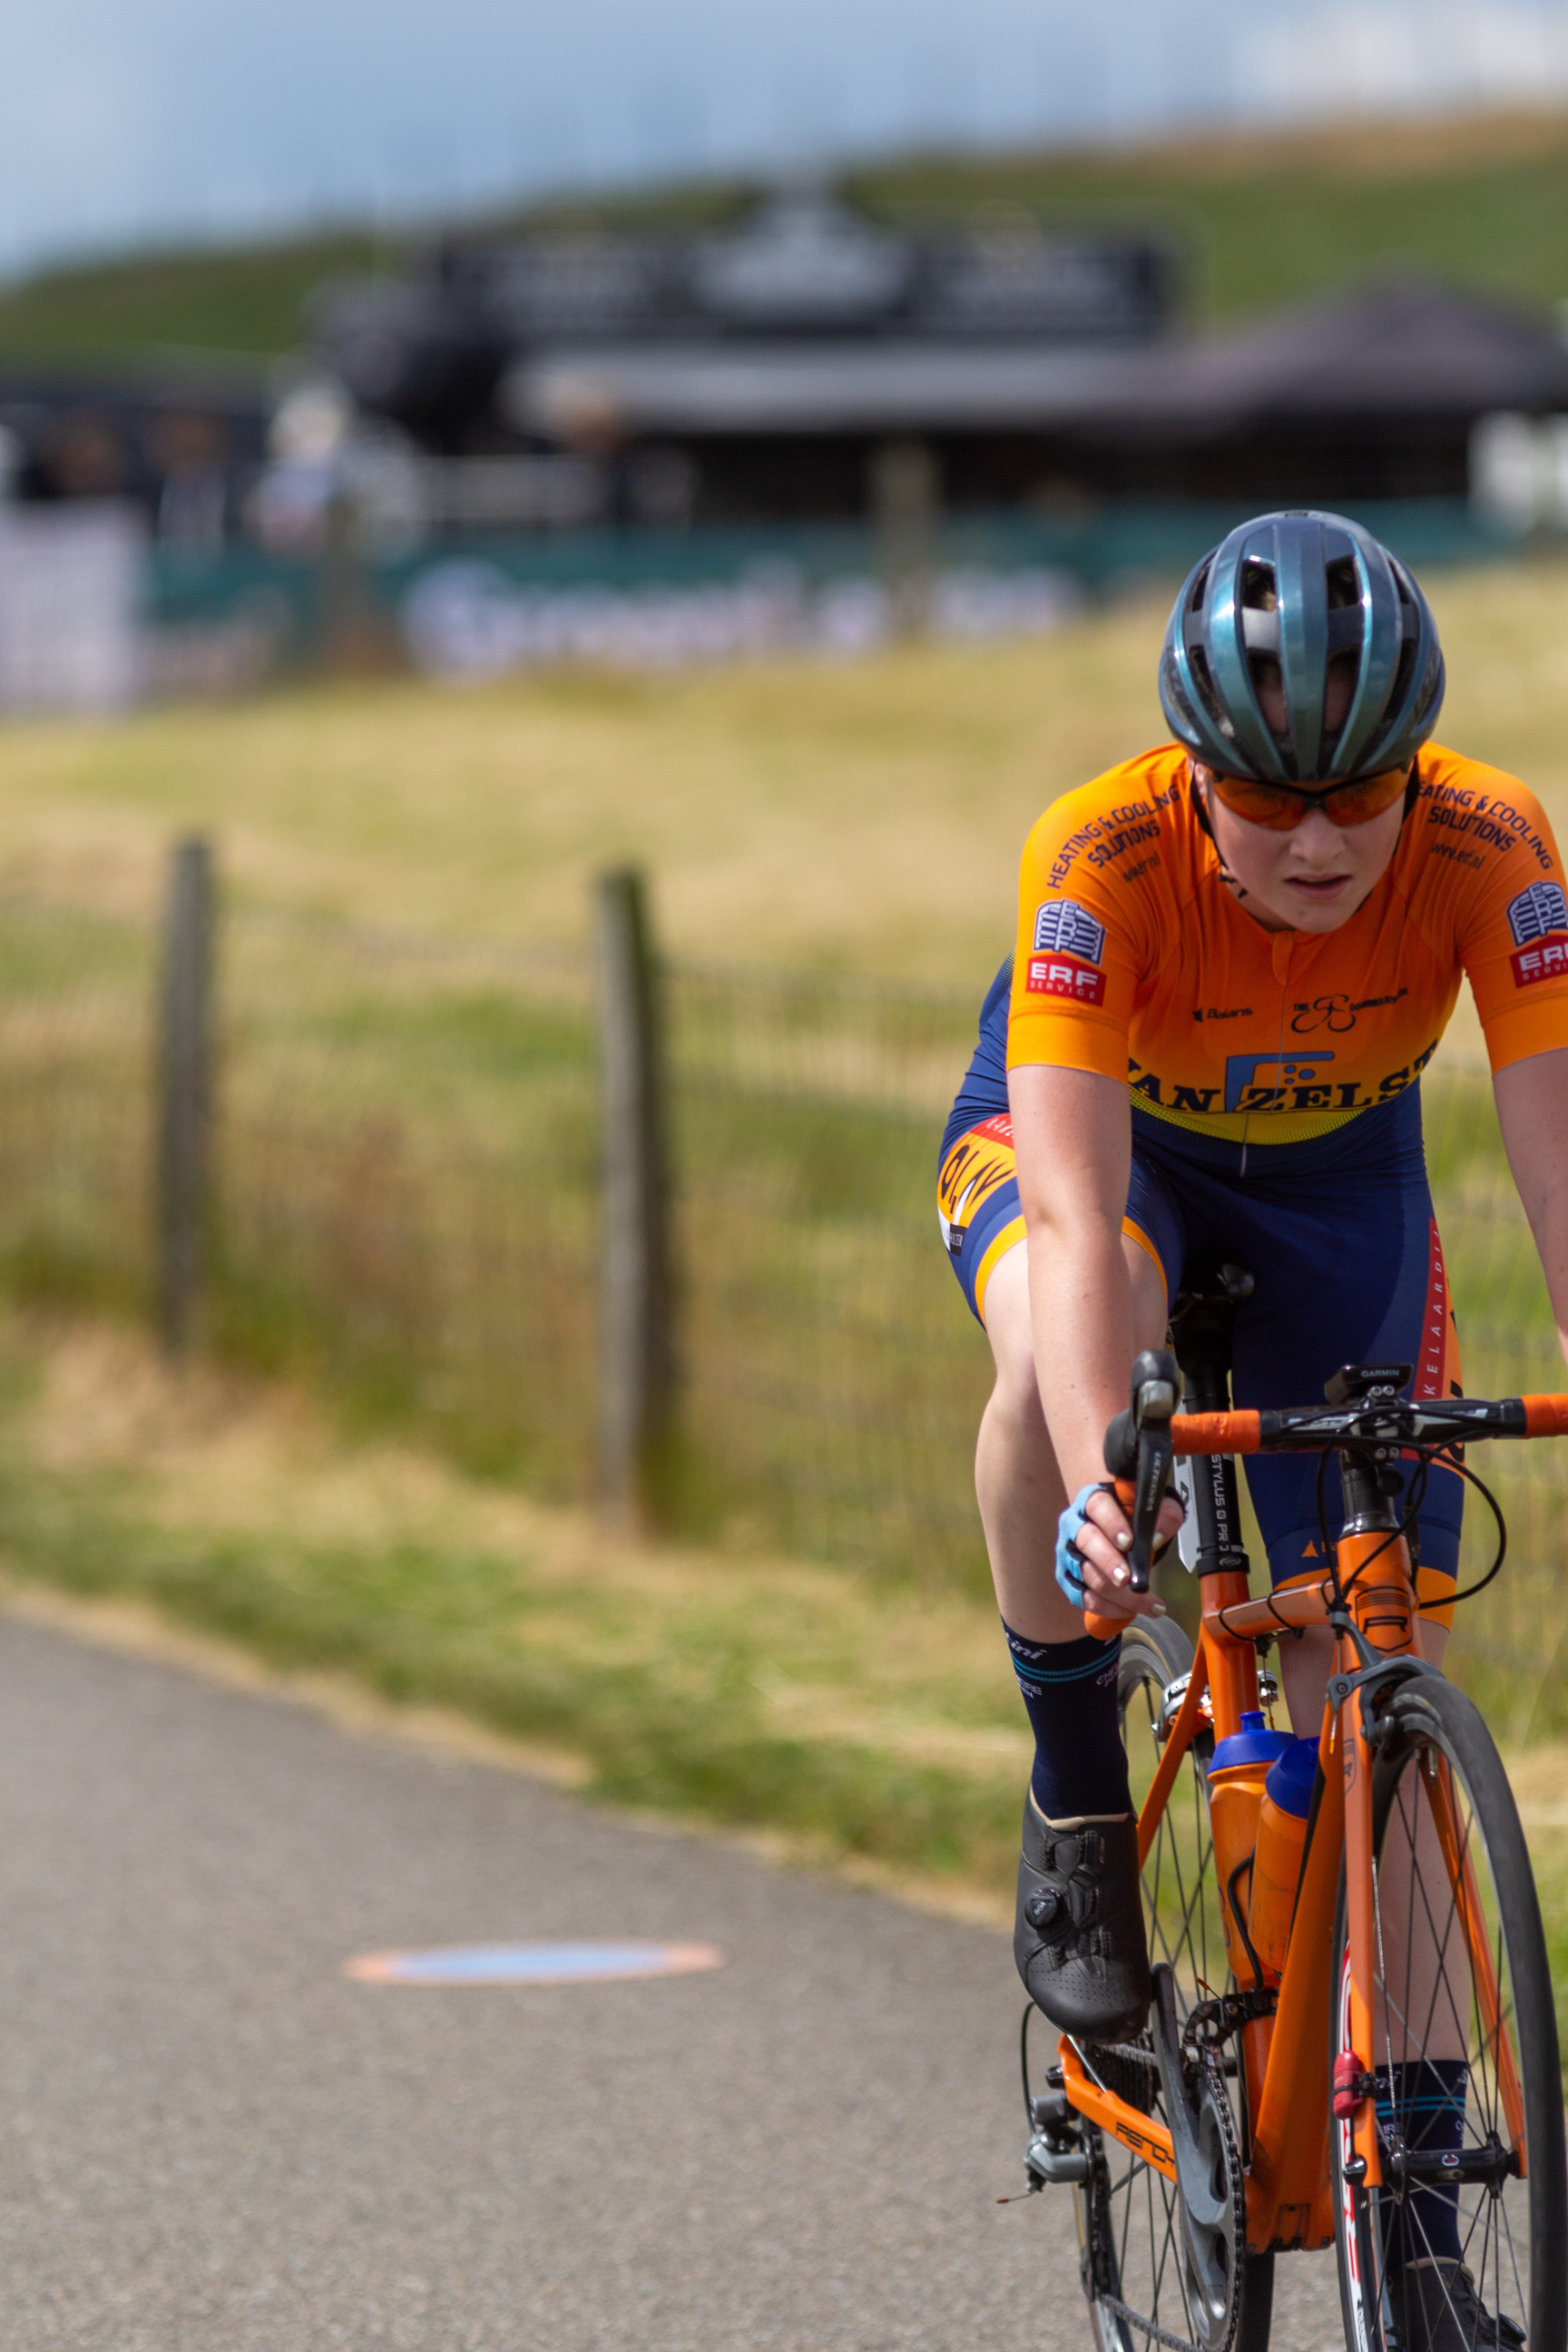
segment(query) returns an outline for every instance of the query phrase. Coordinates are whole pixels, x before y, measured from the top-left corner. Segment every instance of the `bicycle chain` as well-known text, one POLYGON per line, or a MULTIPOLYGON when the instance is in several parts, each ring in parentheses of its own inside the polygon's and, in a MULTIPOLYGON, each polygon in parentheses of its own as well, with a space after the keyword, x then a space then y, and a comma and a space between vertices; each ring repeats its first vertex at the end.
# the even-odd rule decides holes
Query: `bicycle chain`
MULTIPOLYGON (((1233 2115, 1223 2067, 1216 2052, 1211 2047, 1203 2051, 1199 2069, 1217 2113, 1226 2155, 1226 2172, 1231 2193, 1235 2259, 1232 2270, 1229 2322, 1223 2343, 1207 2347, 1207 2352, 1232 2352, 1240 2317, 1247 2244, 1245 2182, 1233 2115)), ((1245 2075, 1242 2081, 1245 2096, 1245 2075)))

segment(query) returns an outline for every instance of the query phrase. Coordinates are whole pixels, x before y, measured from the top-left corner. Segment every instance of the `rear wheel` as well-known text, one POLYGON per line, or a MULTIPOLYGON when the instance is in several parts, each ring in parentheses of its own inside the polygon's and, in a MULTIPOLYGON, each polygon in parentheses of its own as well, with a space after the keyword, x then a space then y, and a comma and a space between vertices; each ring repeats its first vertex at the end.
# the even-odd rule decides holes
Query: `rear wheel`
MULTIPOLYGON (((1153 2346, 1189 2345, 1197 2352, 1267 2352, 1274 2271, 1272 2255, 1246 2259, 1239 2302, 1222 2326, 1200 2309, 1187 2284, 1189 2267, 1177 2192, 1158 2170, 1131 2156, 1106 2133, 1085 2126, 1090 2174, 1077 2193, 1082 2277, 1102 2352, 1151 2352, 1153 2346)), ((1205 1726, 1184 1759, 1142 1869, 1144 1912, 1151 1961, 1172 1969, 1178 2021, 1194 2003, 1230 1984, 1208 1816, 1205 1768, 1214 1741, 1205 1726)), ((1193 1645, 1173 1621, 1139 1618, 1123 1633, 1118 1694, 1135 1811, 1141 1808, 1155 1775, 1181 1693, 1171 1688, 1193 1670, 1193 1645)), ((1137 2044, 1083 2048, 1084 2065, 1109 2089, 1163 2122, 1165 2109, 1151 2037, 1146 2032, 1137 2044)), ((1235 2141, 1245 2146, 1245 2124, 1236 2078, 1229 2087, 1235 2141)))
MULTIPOLYGON (((1362 2352, 1562 2352, 1568 2331, 1568 2262, 1563 2096, 1552 1987, 1529 1856, 1505 1772, 1482 1717, 1455 1686, 1425 1675, 1396 1691, 1373 1773, 1375 1946, 1372 2050, 1358 2056, 1376 2074, 1382 2187, 1359 2181, 1350 2120, 1331 2125, 1336 2240, 1347 2344, 1362 2352)), ((1335 1948, 1331 2049, 1337 2059, 1350 2045, 1346 1907, 1342 1887, 1335 1948)))

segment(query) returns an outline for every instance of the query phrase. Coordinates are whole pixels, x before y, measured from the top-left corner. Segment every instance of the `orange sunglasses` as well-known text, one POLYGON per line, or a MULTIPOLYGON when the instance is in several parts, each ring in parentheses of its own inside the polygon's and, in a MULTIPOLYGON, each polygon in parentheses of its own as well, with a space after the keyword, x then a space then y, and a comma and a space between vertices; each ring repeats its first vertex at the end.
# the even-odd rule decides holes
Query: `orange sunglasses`
POLYGON ((1210 772, 1215 793, 1229 810, 1249 822, 1269 829, 1286 831, 1297 828, 1311 808, 1321 809, 1337 826, 1347 829, 1365 823, 1389 810, 1407 789, 1413 768, 1394 768, 1325 787, 1313 788, 1255 782, 1210 772))

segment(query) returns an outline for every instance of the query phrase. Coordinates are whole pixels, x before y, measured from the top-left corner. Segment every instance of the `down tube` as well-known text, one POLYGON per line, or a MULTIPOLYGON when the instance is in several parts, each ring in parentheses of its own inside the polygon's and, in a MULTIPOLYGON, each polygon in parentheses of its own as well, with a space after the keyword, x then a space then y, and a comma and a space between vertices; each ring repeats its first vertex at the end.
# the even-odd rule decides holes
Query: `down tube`
POLYGON ((1337 1727, 1327 1716, 1323 1738, 1324 1784, 1307 1853, 1274 2021, 1268 2068, 1256 2116, 1247 2197, 1249 2249, 1259 2252, 1272 2244, 1319 2246, 1332 2240, 1332 2213, 1328 2169, 1330 2099, 1328 2030, 1331 2006, 1331 1955, 1343 1842, 1343 1784, 1337 1755, 1329 1745, 1337 1727))

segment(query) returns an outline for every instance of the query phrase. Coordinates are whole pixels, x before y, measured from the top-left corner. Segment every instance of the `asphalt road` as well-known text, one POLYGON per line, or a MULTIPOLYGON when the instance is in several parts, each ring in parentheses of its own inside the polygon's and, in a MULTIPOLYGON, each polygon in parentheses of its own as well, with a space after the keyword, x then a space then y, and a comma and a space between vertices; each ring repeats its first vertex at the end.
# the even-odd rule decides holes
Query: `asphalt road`
MULTIPOLYGON (((998 2207, 1021 2182, 1021 2115, 1014 2064, 1020 1997, 1002 1937, 775 1868, 722 1843, 641 1828, 509 1771, 339 1729, 310 1710, 0 1619, 0 2344, 6 2352, 1089 2352, 1068 2191, 998 2207), (545 1988, 412 1989, 346 1981, 345 1957, 386 1947, 538 1937, 714 1941, 730 1956, 723 1970, 663 1981, 545 1988)), ((1339 2334, 1321 2261, 1276 2340, 1282 2352, 1324 2352, 1339 2334)))

